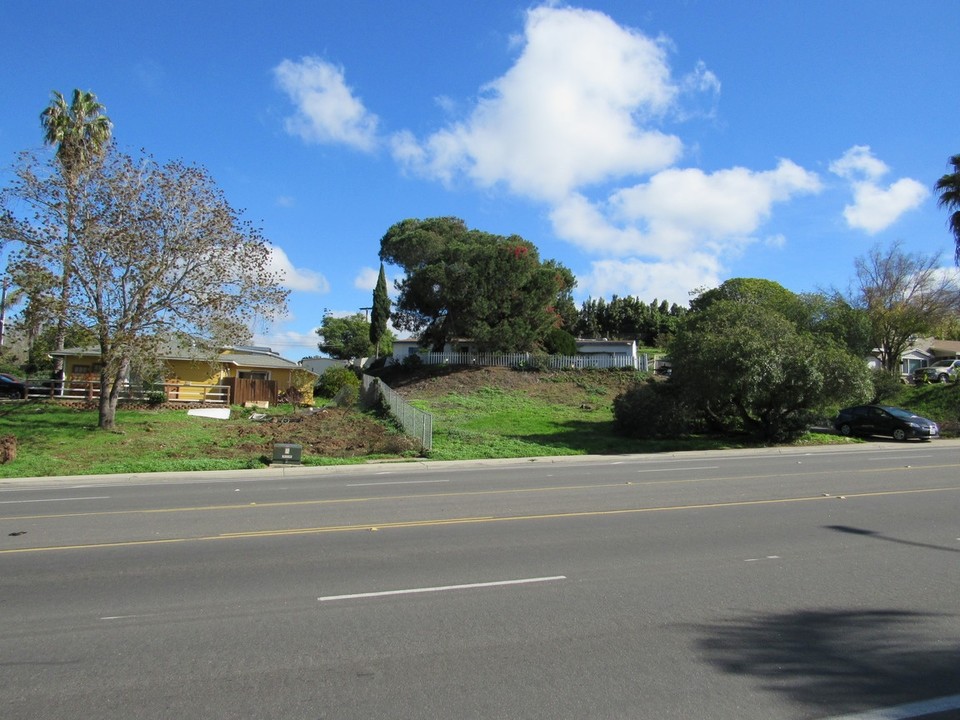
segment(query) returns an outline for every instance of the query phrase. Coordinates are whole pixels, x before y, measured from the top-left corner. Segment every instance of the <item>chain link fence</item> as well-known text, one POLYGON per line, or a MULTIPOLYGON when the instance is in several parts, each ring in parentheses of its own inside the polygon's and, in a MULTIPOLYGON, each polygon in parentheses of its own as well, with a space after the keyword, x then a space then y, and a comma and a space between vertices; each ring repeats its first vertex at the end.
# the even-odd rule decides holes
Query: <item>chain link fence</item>
POLYGON ((363 388, 363 403, 369 407, 381 402, 398 423, 406 434, 418 440, 427 453, 432 449, 433 420, 432 415, 412 406, 397 393, 378 378, 364 374, 362 378, 363 388))

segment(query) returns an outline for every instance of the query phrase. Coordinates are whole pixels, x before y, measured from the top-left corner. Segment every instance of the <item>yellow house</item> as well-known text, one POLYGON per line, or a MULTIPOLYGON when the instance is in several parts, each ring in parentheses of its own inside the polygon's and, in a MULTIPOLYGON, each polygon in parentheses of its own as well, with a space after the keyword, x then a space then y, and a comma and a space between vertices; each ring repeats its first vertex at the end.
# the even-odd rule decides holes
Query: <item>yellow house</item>
MULTIPOLYGON (((175 343, 159 349, 157 359, 162 369, 163 389, 169 402, 205 402, 227 404, 240 404, 250 401, 276 403, 285 396, 297 395, 300 402, 313 404, 313 389, 317 374, 265 347, 249 346, 223 346, 214 354, 175 343)), ((100 353, 97 347, 75 347, 49 353, 54 357, 61 356, 64 360, 63 397, 84 396, 88 399, 99 394, 100 353)))

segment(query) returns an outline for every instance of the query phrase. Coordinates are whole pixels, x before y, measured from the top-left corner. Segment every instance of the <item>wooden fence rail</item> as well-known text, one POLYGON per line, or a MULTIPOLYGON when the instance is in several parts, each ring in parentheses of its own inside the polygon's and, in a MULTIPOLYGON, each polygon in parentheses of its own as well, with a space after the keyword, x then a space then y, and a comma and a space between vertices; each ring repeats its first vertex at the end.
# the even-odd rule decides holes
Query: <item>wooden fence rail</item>
MULTIPOLYGON (((147 386, 137 385, 127 385, 121 390, 120 399, 126 401, 148 401, 153 391, 162 390, 168 402, 223 404, 230 404, 231 399, 230 388, 225 385, 210 385, 183 383, 164 383, 147 386)), ((100 384, 96 381, 74 381, 68 380, 62 383, 53 383, 31 386, 28 390, 28 397, 34 399, 52 399, 87 402, 98 401, 100 397, 100 384)))

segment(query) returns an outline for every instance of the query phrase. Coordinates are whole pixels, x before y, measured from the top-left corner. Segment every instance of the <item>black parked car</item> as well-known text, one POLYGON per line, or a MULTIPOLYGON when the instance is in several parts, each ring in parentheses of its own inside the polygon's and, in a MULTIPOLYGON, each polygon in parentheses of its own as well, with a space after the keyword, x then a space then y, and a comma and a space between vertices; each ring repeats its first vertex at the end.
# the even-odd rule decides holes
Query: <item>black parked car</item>
POLYGON ((936 423, 902 408, 874 405, 863 405, 842 409, 834 421, 834 427, 843 436, 865 435, 875 435, 890 436, 897 440, 905 440, 909 438, 917 438, 927 440, 939 436, 939 429, 936 423))
POLYGON ((27 396, 27 387, 25 383, 6 373, 0 373, 0 396, 18 399, 25 399, 27 396))

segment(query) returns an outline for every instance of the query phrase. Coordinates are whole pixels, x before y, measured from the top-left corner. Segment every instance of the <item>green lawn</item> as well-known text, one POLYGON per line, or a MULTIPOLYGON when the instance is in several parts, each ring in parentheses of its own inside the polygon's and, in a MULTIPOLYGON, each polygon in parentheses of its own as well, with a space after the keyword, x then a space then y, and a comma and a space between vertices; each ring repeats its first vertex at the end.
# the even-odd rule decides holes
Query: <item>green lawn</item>
POLYGON ((251 461, 218 458, 207 451, 218 443, 217 429, 213 422, 188 418, 185 411, 166 411, 118 410, 116 418, 119 432, 104 432, 97 429, 97 413, 46 402, 6 403, 0 410, 0 435, 13 435, 17 440, 17 457, 14 462, 0 466, 0 477, 149 472, 164 470, 212 470, 251 466, 251 461))
MULTIPOLYGON (((17 458, 0 467, 0 478, 11 477, 237 469, 262 467, 266 459, 262 447, 269 439, 240 411, 236 420, 218 421, 187 416, 186 410, 120 410, 117 414, 118 433, 97 430, 97 412, 32 401, 0 404, 0 436, 14 436, 17 441, 17 458)), ((603 383, 609 375, 576 374, 541 379, 538 390, 485 387, 438 393, 412 401, 416 406, 434 415, 434 440, 429 459, 446 460, 502 458, 559 455, 636 453, 741 447, 747 442, 739 439, 706 438, 648 441, 628 440, 612 432, 612 398, 617 389, 603 383)), ((886 404, 905 406, 940 423, 946 436, 958 436, 960 429, 960 384, 905 387, 886 404)), ((304 465, 360 463, 374 455, 346 458, 315 452, 304 452, 304 465)), ((369 415, 358 412, 342 421, 342 439, 358 434, 358 426, 378 422, 369 415)), ((860 442, 831 435, 808 435, 797 443, 810 445, 832 442, 860 442)), ((381 453, 377 459, 391 458, 381 453)))

